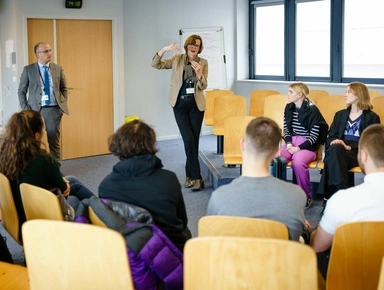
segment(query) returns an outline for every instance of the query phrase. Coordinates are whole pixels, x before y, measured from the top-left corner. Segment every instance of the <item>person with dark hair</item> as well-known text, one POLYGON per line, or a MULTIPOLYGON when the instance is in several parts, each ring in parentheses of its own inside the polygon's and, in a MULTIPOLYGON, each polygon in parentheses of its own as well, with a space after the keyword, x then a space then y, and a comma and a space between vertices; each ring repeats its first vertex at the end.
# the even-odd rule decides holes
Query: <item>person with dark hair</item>
POLYGON ((155 225, 160 228, 169 239, 182 251, 185 243, 192 236, 187 226, 188 221, 183 196, 181 192, 181 186, 175 173, 164 169, 161 160, 155 155, 157 151, 156 144, 156 136, 154 130, 147 124, 139 120, 134 120, 122 126, 110 137, 108 142, 110 151, 121 160, 113 167, 113 171, 103 179, 99 186, 99 197, 131 204, 141 207, 147 210, 152 214, 155 225))
POLYGON ((270 175, 269 168, 271 161, 279 152, 279 144, 282 137, 281 130, 275 121, 265 117, 257 117, 247 125, 245 137, 240 142, 243 160, 242 169, 242 175, 238 178, 233 180, 230 184, 221 186, 213 192, 208 205, 207 215, 222 215, 261 218, 273 220, 284 223, 288 227, 290 239, 298 241, 301 234, 305 226, 304 207, 306 199, 304 191, 297 185, 283 181, 270 175))
POLYGON ((203 50, 203 39, 198 35, 191 35, 186 40, 184 44, 185 54, 175 54, 169 59, 162 60, 164 53, 168 51, 180 51, 180 46, 175 43, 173 43, 163 48, 153 56, 151 66, 157 69, 172 69, 171 79, 169 87, 168 101, 173 108, 174 115, 181 135, 183 140, 186 156, 186 164, 185 168, 186 174, 186 179, 184 185, 187 188, 192 188, 192 191, 198 191, 204 188, 204 182, 201 176, 198 157, 200 132, 206 106, 204 91, 207 87, 208 67, 208 61, 198 56, 203 50))
MULTIPOLYGON (((93 193, 86 188, 78 179, 73 176, 67 176, 65 177, 61 174, 59 165, 56 159, 44 149, 41 141, 45 132, 45 127, 44 120, 41 114, 33 110, 26 110, 13 114, 7 125, 0 151, 0 171, 9 179, 19 219, 20 225, 27 220, 26 218, 21 198, 19 184, 26 183, 47 189, 59 188, 64 196, 73 196, 80 200, 93 196, 93 193)), ((78 200, 69 198, 68 202, 75 208, 78 200)))
POLYGON ((366 128, 371 125, 380 123, 380 118, 375 112, 371 111, 373 107, 371 102, 368 88, 364 84, 357 82, 353 82, 348 85, 345 95, 346 104, 347 108, 339 111, 335 115, 329 131, 327 140, 325 144, 325 148, 324 167, 318 189, 318 194, 324 194, 323 211, 320 213, 323 214, 328 199, 337 191, 348 187, 348 170, 354 167, 358 166, 358 143, 361 135, 366 128))
POLYGON ((358 163, 365 175, 363 183, 347 189, 341 189, 334 194, 328 201, 322 218, 317 228, 311 235, 311 245, 317 253, 326 251, 331 247, 335 230, 340 225, 345 223, 363 221, 384 221, 384 189, 383 185, 384 175, 384 125, 378 124, 373 124, 365 129, 362 133, 360 137, 357 149, 358 151, 357 157, 358 163))
POLYGON ((34 46, 34 52, 37 58, 37 62, 29 65, 25 66, 20 78, 20 82, 18 90, 18 94, 20 106, 23 110, 34 110, 41 113, 44 118, 49 146, 50 153, 60 162, 60 126, 63 113, 69 114, 67 103, 68 97, 68 92, 63 68, 59 65, 51 62, 52 54, 52 50, 49 44, 44 42, 40 42, 34 46))
POLYGON ((316 150, 321 142, 320 138, 322 131, 324 136, 324 143, 328 129, 328 126, 317 106, 309 99, 309 90, 306 84, 300 82, 291 84, 288 91, 288 103, 285 108, 284 113, 284 139, 285 143, 281 149, 281 156, 287 160, 287 162, 292 161, 292 168, 297 184, 306 192, 307 200, 305 207, 306 209, 310 207, 312 203, 312 191, 310 183, 310 176, 307 164, 316 159, 316 150))

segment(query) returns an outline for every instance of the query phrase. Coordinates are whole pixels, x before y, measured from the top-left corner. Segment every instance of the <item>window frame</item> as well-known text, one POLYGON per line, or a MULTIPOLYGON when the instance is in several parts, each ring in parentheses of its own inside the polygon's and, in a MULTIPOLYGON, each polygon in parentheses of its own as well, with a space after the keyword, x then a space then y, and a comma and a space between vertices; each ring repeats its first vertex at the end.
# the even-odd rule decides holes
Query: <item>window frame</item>
POLYGON ((296 3, 311 2, 321 0, 249 0, 249 78, 259 80, 297 81, 314 82, 343 83, 349 83, 354 81, 358 81, 369 84, 384 84, 384 78, 369 78, 363 77, 357 78, 353 77, 343 77, 343 44, 344 0, 330 0, 330 77, 306 76, 296 76, 296 65, 296 3), (284 4, 284 29, 285 33, 284 40, 284 76, 266 75, 256 75, 255 52, 255 16, 255 7, 278 5, 284 4))

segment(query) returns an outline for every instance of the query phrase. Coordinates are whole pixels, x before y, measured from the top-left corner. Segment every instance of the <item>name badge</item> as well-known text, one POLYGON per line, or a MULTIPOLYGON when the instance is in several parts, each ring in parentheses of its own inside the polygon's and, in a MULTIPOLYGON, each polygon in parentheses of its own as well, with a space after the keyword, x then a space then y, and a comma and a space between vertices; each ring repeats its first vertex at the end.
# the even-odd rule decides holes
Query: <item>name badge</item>
POLYGON ((49 96, 47 95, 42 95, 42 99, 40 100, 44 101, 48 101, 49 100, 49 96))
POLYGON ((189 94, 194 94, 194 88, 186 88, 186 93, 189 94))

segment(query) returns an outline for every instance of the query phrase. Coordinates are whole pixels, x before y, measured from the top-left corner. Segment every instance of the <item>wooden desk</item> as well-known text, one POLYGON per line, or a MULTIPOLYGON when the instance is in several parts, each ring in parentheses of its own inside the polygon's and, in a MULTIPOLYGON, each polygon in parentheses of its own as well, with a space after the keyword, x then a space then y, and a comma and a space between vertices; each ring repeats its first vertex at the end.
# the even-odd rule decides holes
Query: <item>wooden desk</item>
POLYGON ((26 290, 30 289, 28 275, 27 268, 19 265, 9 264, 11 263, 0 262, 0 289, 15 290, 26 290))

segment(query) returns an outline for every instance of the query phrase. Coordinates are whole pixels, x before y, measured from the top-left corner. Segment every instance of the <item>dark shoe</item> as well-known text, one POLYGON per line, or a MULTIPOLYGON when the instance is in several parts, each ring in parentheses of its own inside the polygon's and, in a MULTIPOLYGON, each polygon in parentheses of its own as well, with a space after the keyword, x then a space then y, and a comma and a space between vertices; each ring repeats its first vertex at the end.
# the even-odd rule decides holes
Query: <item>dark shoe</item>
POLYGON ((185 188, 191 188, 194 184, 194 183, 191 178, 192 177, 186 177, 185 183, 184 184, 185 188))
POLYGON ((309 207, 312 205, 313 199, 310 197, 308 197, 306 202, 305 209, 311 208, 309 207))
POLYGON ((192 191, 201 191, 199 190, 204 189, 205 185, 204 187, 204 180, 202 179, 196 179, 195 181, 194 179, 194 184, 192 188, 192 191))
POLYGON ((320 214, 320 218, 321 217, 324 215, 325 207, 326 209, 327 199, 324 199, 323 202, 323 206, 322 210, 320 214))

